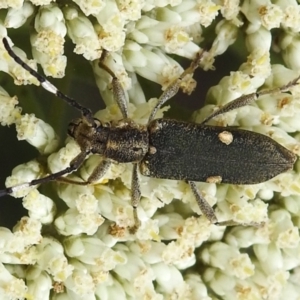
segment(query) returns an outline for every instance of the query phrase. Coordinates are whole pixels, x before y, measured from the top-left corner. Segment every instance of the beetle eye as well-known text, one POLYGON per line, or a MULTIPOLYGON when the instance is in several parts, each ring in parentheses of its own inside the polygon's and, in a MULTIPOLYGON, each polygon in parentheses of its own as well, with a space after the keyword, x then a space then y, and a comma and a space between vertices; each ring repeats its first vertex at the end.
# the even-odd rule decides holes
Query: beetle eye
POLYGON ((76 120, 69 123, 67 133, 68 131, 68 133, 71 137, 75 137, 75 134, 76 130, 81 123, 81 120, 79 119, 76 120))

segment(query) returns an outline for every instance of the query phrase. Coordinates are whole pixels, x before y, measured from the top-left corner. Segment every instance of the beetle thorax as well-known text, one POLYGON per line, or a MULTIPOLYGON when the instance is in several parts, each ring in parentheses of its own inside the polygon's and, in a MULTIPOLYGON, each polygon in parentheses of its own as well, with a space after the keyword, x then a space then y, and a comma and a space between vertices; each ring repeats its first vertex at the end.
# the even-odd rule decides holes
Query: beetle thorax
POLYGON ((140 162, 147 152, 149 143, 147 127, 142 125, 137 124, 131 120, 123 120, 116 122, 103 123, 97 119, 94 119, 95 124, 91 124, 83 118, 75 120, 69 124, 69 135, 73 137, 79 145, 82 150, 88 153, 92 153, 102 155, 106 158, 120 163, 135 162, 140 162))

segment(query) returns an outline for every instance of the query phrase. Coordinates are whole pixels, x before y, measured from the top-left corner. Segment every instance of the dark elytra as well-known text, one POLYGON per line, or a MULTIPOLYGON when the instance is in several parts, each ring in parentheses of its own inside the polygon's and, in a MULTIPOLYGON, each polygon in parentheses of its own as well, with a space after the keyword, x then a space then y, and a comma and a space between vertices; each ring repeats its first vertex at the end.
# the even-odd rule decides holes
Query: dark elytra
POLYGON ((208 177, 219 176, 222 178, 222 183, 243 184, 254 184, 266 181, 292 168, 296 157, 294 154, 270 138, 259 133, 238 129, 235 127, 229 127, 211 126, 165 119, 158 119, 153 121, 148 126, 150 132, 149 137, 149 144, 157 149, 154 154, 147 153, 141 163, 141 173, 144 175, 159 178, 197 181, 206 182, 208 177), (219 135, 225 130, 232 134, 233 139, 231 143, 227 145, 219 139, 219 135), (157 128, 155 131, 151 128, 157 128))

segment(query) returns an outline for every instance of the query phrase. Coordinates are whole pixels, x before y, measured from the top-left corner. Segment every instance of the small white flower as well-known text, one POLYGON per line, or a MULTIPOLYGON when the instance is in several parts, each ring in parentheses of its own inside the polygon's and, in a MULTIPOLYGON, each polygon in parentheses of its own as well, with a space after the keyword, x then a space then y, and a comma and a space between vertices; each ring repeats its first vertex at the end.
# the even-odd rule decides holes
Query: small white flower
POLYGON ((77 143, 72 139, 71 139, 64 148, 61 148, 58 152, 51 154, 48 158, 48 165, 51 172, 52 173, 54 173, 62 170, 70 166, 70 162, 80 153, 80 149, 77 143))
POLYGON ((38 262, 39 267, 46 271, 53 276, 53 279, 57 281, 64 281, 72 274, 74 267, 68 263, 68 261, 64 254, 64 250, 61 244, 57 241, 52 238, 43 238, 41 242, 37 247, 40 256, 38 262))
POLYGON ((0 121, 2 126, 10 125, 14 123, 18 122, 21 117, 21 109, 18 105, 17 107, 18 101, 18 100, 16 96, 10 97, 8 93, 1 87, 0 88, 0 110, 1 114, 0 121))
POLYGON ((99 58, 102 52, 100 48, 99 40, 98 39, 97 34, 90 20, 78 11, 73 7, 65 7, 63 10, 66 20, 68 30, 68 34, 76 46, 74 51, 78 54, 83 54, 84 57, 89 60, 93 60, 99 58))
MULTIPOLYGON (((19 185, 30 182, 33 180, 38 178, 44 174, 43 170, 41 166, 38 162, 34 160, 16 167, 12 170, 12 175, 7 178, 5 184, 8 187, 19 185)), ((25 186, 26 188, 19 189, 15 189, 15 191, 12 195, 15 197, 19 198, 24 196, 28 194, 30 190, 37 188, 34 186, 30 187, 29 188, 27 183, 25 186)))
POLYGON ((20 119, 16 124, 16 128, 18 135, 18 140, 26 140, 30 144, 37 148, 41 153, 46 154, 51 153, 57 149, 58 143, 58 139, 52 127, 40 119, 37 119, 32 113, 31 115, 25 114, 20 119))
POLYGON ((61 215, 56 219, 54 223, 56 228, 60 234, 68 236, 73 235, 84 233, 91 235, 95 233, 100 225, 104 222, 104 220, 101 215, 97 213, 83 214, 79 213, 76 209, 68 209, 65 213, 61 215))
POLYGON ((12 0, 14 1, 8 0, 6 0, 1 3, 0 8, 10 8, 8 7, 19 9, 17 8, 21 8, 23 3, 23 0, 12 0))
POLYGON ((50 295, 50 292, 53 287, 52 286, 52 281, 50 276, 47 272, 39 270, 36 268, 31 268, 28 275, 26 283, 27 283, 28 291, 28 295, 34 299, 39 300, 45 299, 49 299, 50 295))
POLYGON ((53 201, 52 199, 41 194, 36 190, 32 190, 23 199, 23 205, 28 211, 30 218, 40 220, 41 223, 45 224, 49 224, 53 222, 55 214, 56 214, 56 206, 53 201))
POLYGON ((105 1, 101 0, 87 0, 89 1, 83 0, 75 0, 74 2, 79 5, 79 6, 84 14, 87 16, 88 16, 91 14, 96 15, 105 7, 106 3, 105 1))
POLYGON ((74 270, 71 276, 69 276, 65 282, 64 281, 66 287, 72 296, 73 292, 74 294, 72 298, 74 297, 79 297, 77 296, 83 297, 86 299, 94 299, 95 287, 92 276, 85 270, 74 270))
POLYGON ((55 5, 51 4, 52 5, 41 7, 38 13, 35 18, 35 28, 37 32, 36 34, 32 34, 31 39, 31 43, 33 47, 33 55, 36 60, 41 64, 44 70, 46 76, 59 77, 63 77, 66 64, 66 58, 63 54, 64 36, 66 35, 67 29, 65 25, 65 20, 64 20, 62 11, 55 5))
POLYGON ((0 264, 0 294, 2 299, 24 299, 28 296, 27 292, 28 290, 23 279, 19 279, 10 274, 10 273, 3 264, 0 264))
POLYGON ((266 6, 261 6, 259 9, 259 14, 261 17, 261 21, 263 26, 264 26, 269 30, 276 27, 279 27, 281 20, 282 22, 283 17, 283 13, 279 7, 275 5, 271 4, 270 4, 266 6))
MULTIPOLYGON (((237 37, 237 30, 238 28, 230 22, 225 20, 221 20, 217 25, 216 30, 217 36, 213 43, 213 44, 209 51, 210 56, 214 57, 218 55, 220 55, 225 52, 230 45, 233 44, 237 37)), ((208 69, 212 68, 212 66, 208 66, 204 69, 208 69)))
POLYGON ((29 2, 24 2, 22 6, 22 7, 11 8, 9 9, 4 22, 6 28, 18 28, 22 26, 33 13, 34 11, 34 6, 29 2))
POLYGON ((245 279, 253 275, 254 274, 254 270, 255 268, 250 259, 248 255, 244 253, 239 255, 238 256, 231 259, 230 260, 229 264, 230 264, 234 273, 234 276, 241 279, 245 279))
POLYGON ((213 1, 209 0, 204 0, 206 1, 199 1, 197 7, 198 13, 199 11, 200 23, 205 27, 206 27, 210 25, 217 15, 220 8, 220 6, 215 4, 213 1))

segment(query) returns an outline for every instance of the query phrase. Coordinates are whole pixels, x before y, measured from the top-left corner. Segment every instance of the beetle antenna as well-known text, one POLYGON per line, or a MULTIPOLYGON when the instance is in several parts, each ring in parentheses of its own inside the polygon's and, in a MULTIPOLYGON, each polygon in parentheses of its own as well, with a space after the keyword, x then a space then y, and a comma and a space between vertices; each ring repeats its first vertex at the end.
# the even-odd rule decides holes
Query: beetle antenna
POLYGON ((55 95, 59 98, 63 100, 68 104, 81 112, 84 117, 90 122, 88 123, 94 124, 94 121, 93 116, 91 110, 81 105, 76 101, 70 97, 66 95, 59 90, 49 81, 43 76, 33 69, 27 64, 18 56, 14 52, 9 44, 8 40, 4 37, 2 40, 4 46, 9 55, 21 66, 26 70, 39 81, 42 87, 49 92, 55 95))

